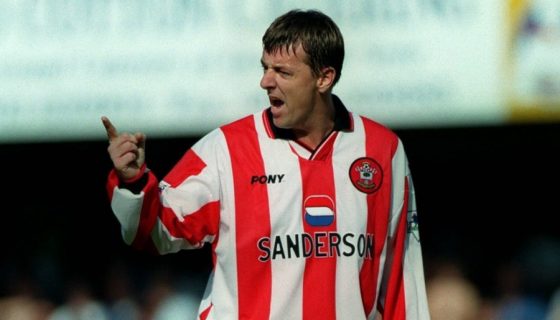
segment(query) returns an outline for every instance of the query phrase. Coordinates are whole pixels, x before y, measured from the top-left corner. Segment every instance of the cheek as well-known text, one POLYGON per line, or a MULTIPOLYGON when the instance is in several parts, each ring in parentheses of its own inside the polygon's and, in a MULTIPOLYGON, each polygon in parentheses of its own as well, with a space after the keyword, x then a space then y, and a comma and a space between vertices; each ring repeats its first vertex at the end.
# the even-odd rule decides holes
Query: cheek
POLYGON ((292 108, 295 105, 306 104, 310 101, 316 92, 316 88, 313 82, 309 81, 298 81, 282 79, 279 79, 277 83, 278 84, 278 88, 283 94, 286 100, 286 102, 292 104, 292 108))

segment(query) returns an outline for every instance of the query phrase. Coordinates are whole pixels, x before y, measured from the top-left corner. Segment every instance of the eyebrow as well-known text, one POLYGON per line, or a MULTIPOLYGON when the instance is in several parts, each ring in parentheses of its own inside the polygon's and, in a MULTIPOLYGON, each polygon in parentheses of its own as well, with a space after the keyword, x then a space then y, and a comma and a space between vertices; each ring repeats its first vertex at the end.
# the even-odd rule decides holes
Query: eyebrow
POLYGON ((267 65, 263 59, 260 60, 262 68, 271 68, 276 70, 279 69, 290 69, 290 65, 282 64, 278 65, 278 64, 275 65, 273 64, 269 66, 270 65, 267 65))

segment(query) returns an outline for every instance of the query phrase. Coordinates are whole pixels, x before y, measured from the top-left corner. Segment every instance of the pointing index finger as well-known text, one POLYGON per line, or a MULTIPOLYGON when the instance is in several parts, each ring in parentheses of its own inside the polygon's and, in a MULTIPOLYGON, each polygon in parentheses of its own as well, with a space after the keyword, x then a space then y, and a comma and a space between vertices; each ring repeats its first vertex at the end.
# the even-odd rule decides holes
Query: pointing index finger
POLYGON ((116 128, 115 128, 111 122, 107 117, 103 116, 101 119, 104 126, 106 130, 108 138, 111 142, 111 140, 118 137, 118 133, 116 128))

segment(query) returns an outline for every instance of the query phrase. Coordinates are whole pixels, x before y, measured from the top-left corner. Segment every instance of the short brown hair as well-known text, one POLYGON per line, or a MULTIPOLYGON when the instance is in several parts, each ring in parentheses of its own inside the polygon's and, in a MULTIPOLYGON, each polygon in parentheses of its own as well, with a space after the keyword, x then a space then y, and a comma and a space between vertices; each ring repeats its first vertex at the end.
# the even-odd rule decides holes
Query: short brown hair
POLYGON ((266 31, 262 38, 264 51, 268 53, 273 53, 279 50, 292 48, 294 52, 298 44, 301 44, 308 57, 307 63, 315 74, 319 75, 323 67, 331 67, 335 69, 336 73, 334 84, 336 84, 340 78, 344 57, 344 43, 342 35, 338 27, 331 18, 319 11, 315 10, 309 10, 305 11, 297 9, 290 11, 275 19, 266 31))

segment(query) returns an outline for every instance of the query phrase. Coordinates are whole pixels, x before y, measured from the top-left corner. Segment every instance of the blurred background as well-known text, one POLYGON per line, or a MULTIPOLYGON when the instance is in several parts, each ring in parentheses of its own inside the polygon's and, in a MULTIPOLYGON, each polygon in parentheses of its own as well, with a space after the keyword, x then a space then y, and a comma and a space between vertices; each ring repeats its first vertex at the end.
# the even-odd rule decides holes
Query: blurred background
POLYGON ((0 319, 193 319, 211 264, 208 248, 159 257, 135 251, 122 242, 118 223, 110 210, 104 183, 111 167, 101 116, 108 116, 120 130, 145 132, 148 136, 147 155, 150 168, 161 178, 191 145, 213 128, 268 106, 265 93, 259 88, 261 36, 274 18, 292 8, 316 8, 335 19, 345 37, 346 57, 341 80, 334 90, 352 111, 372 117, 396 131, 404 143, 415 183, 431 313, 434 319, 560 319, 560 234, 558 222, 560 110, 560 0, 525 0, 357 1, 350 3, 335 1, 217 1, 146 0, 126 1, 7 0, 0 2, 0 162, 4 170, 0 273, 0 319))

